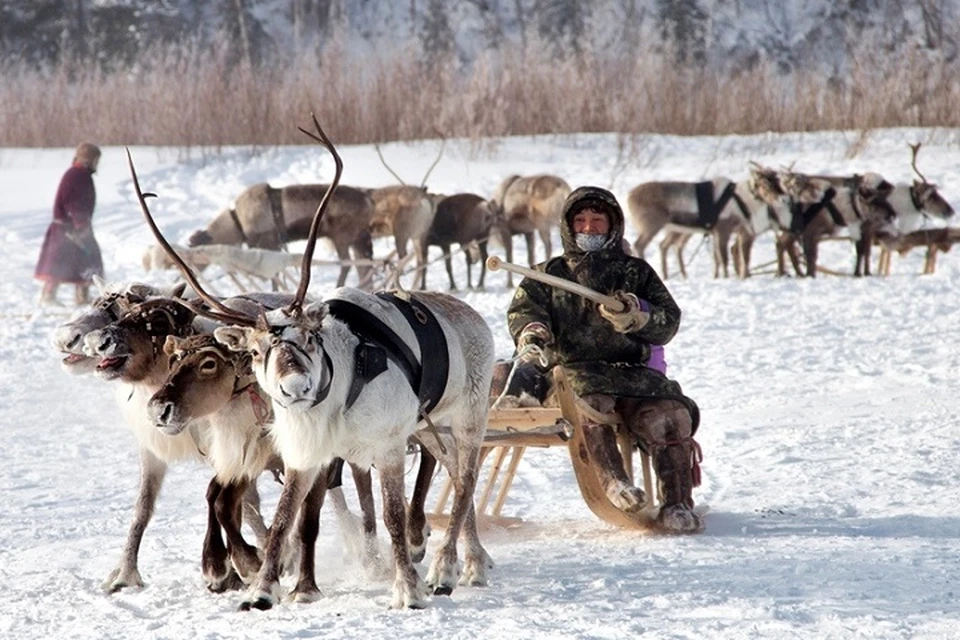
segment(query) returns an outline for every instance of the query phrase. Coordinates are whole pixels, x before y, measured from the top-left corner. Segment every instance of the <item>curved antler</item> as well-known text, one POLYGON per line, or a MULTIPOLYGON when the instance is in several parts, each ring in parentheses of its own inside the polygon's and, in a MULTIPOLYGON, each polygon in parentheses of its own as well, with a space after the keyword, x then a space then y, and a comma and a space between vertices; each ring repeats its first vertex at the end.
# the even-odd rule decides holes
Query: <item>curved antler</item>
POLYGON ((929 183, 923 174, 918 170, 916 163, 918 152, 922 144, 919 142, 915 144, 908 143, 912 153, 911 164, 913 169, 925 184, 929 183))
POLYGON ((445 149, 446 137, 443 133, 436 129, 435 130, 441 139, 441 146, 436 158, 424 176, 419 187, 422 189, 426 186, 427 179, 439 162, 445 149))
POLYGON ((339 183, 343 168, 343 163, 334 146, 321 127, 315 115, 311 113, 312 118, 317 134, 308 131, 302 127, 298 127, 299 130, 328 149, 333 157, 336 167, 335 175, 317 208, 312 221, 304 253, 301 269, 301 280, 293 301, 286 309, 287 315, 299 315, 310 281, 312 259, 319 230, 320 223, 331 196, 339 183))
POLYGON ((187 305, 199 314, 207 316, 217 320, 247 326, 254 326, 255 320, 248 316, 226 306, 203 289, 192 270, 167 241, 158 228, 150 212, 146 201, 147 197, 158 197, 153 193, 143 193, 141 189, 129 148, 125 147, 134 187, 136 193, 148 225, 156 239, 200 298, 217 311, 202 310, 192 305, 187 305))
POLYGON ((401 185, 406 186, 406 184, 403 180, 387 163, 381 151, 378 143, 374 143, 374 147, 382 163, 387 170, 399 181, 401 185))

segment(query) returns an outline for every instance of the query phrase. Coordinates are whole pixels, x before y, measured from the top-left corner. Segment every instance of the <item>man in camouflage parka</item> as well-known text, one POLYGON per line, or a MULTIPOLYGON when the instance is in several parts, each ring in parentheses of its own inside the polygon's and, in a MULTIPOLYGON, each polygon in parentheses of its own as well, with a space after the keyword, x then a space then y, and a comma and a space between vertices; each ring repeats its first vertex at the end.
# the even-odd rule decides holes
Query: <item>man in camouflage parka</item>
MULTIPOLYGON (((618 413, 639 444, 651 457, 658 477, 663 504, 658 515, 658 523, 669 532, 694 532, 702 530, 702 521, 693 511, 692 488, 699 483, 699 448, 693 437, 700 419, 696 404, 682 393, 680 385, 652 367, 651 346, 669 343, 679 328, 681 311, 659 277, 645 260, 627 255, 623 249, 624 215, 614 195, 600 187, 581 187, 572 192, 564 204, 560 226, 564 254, 535 267, 539 270, 618 298, 626 307, 619 313, 579 296, 526 277, 520 284, 508 310, 508 328, 520 351, 529 344, 547 349, 558 364, 563 365, 573 391, 600 413, 618 413)), ((607 495, 613 504, 625 511, 636 511, 645 506, 648 497, 627 478, 612 425, 585 422, 583 432, 607 495)))

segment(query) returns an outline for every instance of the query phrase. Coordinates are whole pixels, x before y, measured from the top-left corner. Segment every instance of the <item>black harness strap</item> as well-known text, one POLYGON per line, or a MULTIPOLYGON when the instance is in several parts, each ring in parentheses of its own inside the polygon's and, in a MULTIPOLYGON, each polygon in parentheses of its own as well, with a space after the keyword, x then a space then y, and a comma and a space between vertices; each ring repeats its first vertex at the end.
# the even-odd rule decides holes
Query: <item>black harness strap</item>
POLYGON ((431 363, 429 367, 418 366, 419 386, 415 388, 423 411, 426 415, 437 405, 445 390, 449 372, 449 350, 442 328, 434 314, 421 302, 412 297, 401 298, 391 292, 380 292, 375 295, 394 304, 405 317, 416 335, 422 357, 430 353, 431 363))
POLYGON ((240 234, 241 238, 241 243, 251 246, 251 243, 244 230, 238 215, 237 214, 235 209, 229 209, 229 214, 232 220, 240 234))
POLYGON ((346 300, 334 299, 327 302, 330 314, 348 325, 360 342, 355 352, 355 367, 346 406, 348 410, 359 395, 364 385, 386 369, 386 357, 394 360, 407 378, 426 413, 436 406, 445 390, 449 367, 449 355, 446 340, 438 321, 431 311, 420 302, 412 299, 409 302, 389 292, 379 292, 377 296, 394 304, 407 320, 417 337, 421 354, 431 354, 431 366, 425 369, 409 347, 389 326, 368 310, 346 300))
POLYGON ((284 250, 289 239, 283 214, 282 195, 281 189, 269 187, 267 192, 269 204, 275 227, 278 247, 284 250))
POLYGON ((791 231, 797 233, 802 232, 813 219, 826 207, 834 223, 838 226, 847 226, 847 224, 833 202, 836 192, 835 188, 830 187, 825 193, 823 198, 818 202, 812 204, 805 209, 799 203, 794 206, 794 215, 791 224, 791 231))

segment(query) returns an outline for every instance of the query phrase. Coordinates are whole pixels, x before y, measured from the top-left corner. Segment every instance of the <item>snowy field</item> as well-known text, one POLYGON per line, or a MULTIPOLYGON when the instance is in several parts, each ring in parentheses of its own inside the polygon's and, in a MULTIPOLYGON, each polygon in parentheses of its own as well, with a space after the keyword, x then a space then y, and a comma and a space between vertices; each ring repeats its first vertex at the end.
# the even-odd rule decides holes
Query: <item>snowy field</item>
MULTIPOLYGON (((48 337, 71 309, 37 311, 39 284, 31 278, 59 178, 68 165, 72 151, 0 149, 0 418, 6 462, 0 468, 3 497, 0 522, 0 638, 457 638, 952 638, 960 627, 960 504, 955 497, 960 480, 957 378, 960 371, 960 255, 942 255, 934 276, 921 276, 922 251, 894 260, 890 278, 853 278, 712 280, 709 245, 688 247, 691 278, 666 282, 683 310, 682 329, 666 350, 671 374, 702 407, 703 483, 694 498, 710 508, 704 535, 654 538, 614 529, 593 517, 579 495, 565 450, 528 450, 504 511, 525 521, 518 529, 483 531, 485 544, 496 563, 487 588, 459 588, 450 598, 434 598, 425 611, 389 611, 390 580, 368 576, 345 548, 331 511, 322 515, 317 577, 326 598, 311 604, 283 604, 269 612, 238 613, 239 595, 206 593, 199 570, 208 470, 192 465, 171 469, 139 557, 146 588, 106 596, 99 585, 119 560, 138 483, 137 453, 106 382, 64 374, 48 337)), ((960 204, 960 131, 890 130, 861 139, 856 132, 711 138, 641 137, 633 162, 620 153, 614 135, 511 139, 488 143, 481 151, 452 141, 430 180, 431 191, 489 194, 510 173, 552 172, 572 183, 608 186, 621 198, 638 182, 657 179, 745 178, 748 160, 826 174, 877 171, 894 181, 911 180, 908 142, 924 141, 918 166, 955 206, 960 204)), ((330 180, 333 163, 320 147, 306 146, 185 159, 175 149, 133 148, 142 187, 159 195, 150 205, 167 237, 182 242, 248 185, 265 179, 275 185, 330 180)), ((94 221, 110 280, 174 281, 174 273, 143 272, 139 258, 151 239, 135 201, 122 147, 108 147, 97 175, 98 203, 94 221)), ((511 295, 500 274, 489 274, 487 291, 458 294, 485 315, 504 358, 512 348, 503 317, 511 295)), ((370 147, 343 147, 344 185, 377 186, 394 183, 370 147)), ((384 146, 387 159, 408 183, 418 183, 436 155, 437 143, 384 146)), ((850 243, 828 242, 820 264, 849 273, 854 257, 850 243)), ((318 295, 332 286, 337 269, 316 270, 311 290, 318 295)), ((772 241, 765 236, 754 250, 755 265, 772 260, 772 241)), ((266 477, 260 483, 267 511, 280 492, 266 477)), ((447 284, 439 263, 429 274, 434 285, 447 284)), ((392 248, 385 239, 376 243, 377 256, 392 248)), ((333 248, 321 242, 318 253, 330 257, 333 248)))

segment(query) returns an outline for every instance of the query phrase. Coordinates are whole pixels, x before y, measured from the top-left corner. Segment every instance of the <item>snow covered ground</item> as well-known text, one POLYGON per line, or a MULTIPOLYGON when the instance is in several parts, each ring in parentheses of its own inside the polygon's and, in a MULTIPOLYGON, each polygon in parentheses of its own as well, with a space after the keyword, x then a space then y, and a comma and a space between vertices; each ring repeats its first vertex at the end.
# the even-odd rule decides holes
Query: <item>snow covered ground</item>
MULTIPOLYGON (((213 595, 204 590, 199 569, 208 471, 197 465, 171 469, 140 554, 146 588, 107 596, 98 586, 119 560, 138 481, 136 449, 105 382, 64 374, 49 343, 50 332, 70 310, 37 312, 38 285, 31 277, 58 180, 71 159, 71 149, 1 149, 0 156, 0 427, 4 437, 0 513, 0 637, 7 638, 714 638, 955 638, 960 620, 960 505, 954 496, 960 480, 957 321, 960 316, 960 259, 942 255, 936 275, 920 276, 922 252, 895 259, 891 278, 853 278, 712 280, 708 246, 689 250, 691 278, 666 282, 685 313, 680 332, 666 350, 672 374, 702 407, 703 483, 694 498, 710 507, 705 534, 691 537, 647 537, 614 529, 593 518, 580 498, 565 450, 528 450, 504 512, 525 519, 517 529, 485 531, 485 545, 497 564, 487 588, 460 588, 449 598, 434 598, 426 611, 388 611, 390 580, 368 577, 345 549, 331 511, 322 515, 318 579, 326 598, 313 604, 283 604, 269 612, 238 613, 238 594, 213 595)), ((924 141, 918 165, 952 202, 960 205, 960 131, 891 130, 870 134, 858 156, 849 153, 865 142, 856 132, 711 138, 640 137, 636 162, 625 160, 613 135, 494 140, 478 151, 466 144, 450 143, 429 184, 435 192, 473 191, 487 196, 510 173, 552 172, 576 184, 610 186, 621 199, 641 180, 745 177, 747 160, 815 172, 878 171, 894 181, 911 180, 908 142, 924 141)), ((133 148, 143 189, 159 193, 151 208, 168 237, 182 242, 248 185, 265 179, 276 185, 330 179, 333 163, 316 145, 184 160, 175 149, 133 148)), ((173 273, 142 272, 139 256, 151 240, 136 204, 122 148, 109 147, 100 165, 95 225, 110 279, 172 282, 173 273)), ((487 291, 460 293, 488 319, 501 356, 511 353, 503 316, 511 294, 501 274, 491 274, 487 291)), ((394 182, 369 147, 343 147, 344 184, 378 186, 394 182)), ((384 146, 384 154, 407 182, 418 183, 435 156, 437 143, 384 146)), ((820 263, 849 273, 854 260, 849 243, 829 242, 820 263)), ((319 294, 333 285, 336 269, 316 270, 311 290, 319 294)), ((755 265, 772 259, 772 240, 763 237, 755 250, 755 265)), ((266 506, 275 503, 279 487, 265 478, 260 484, 266 506)), ((446 284, 439 264, 430 282, 446 284)), ((389 252, 388 241, 377 241, 377 255, 389 252)))

